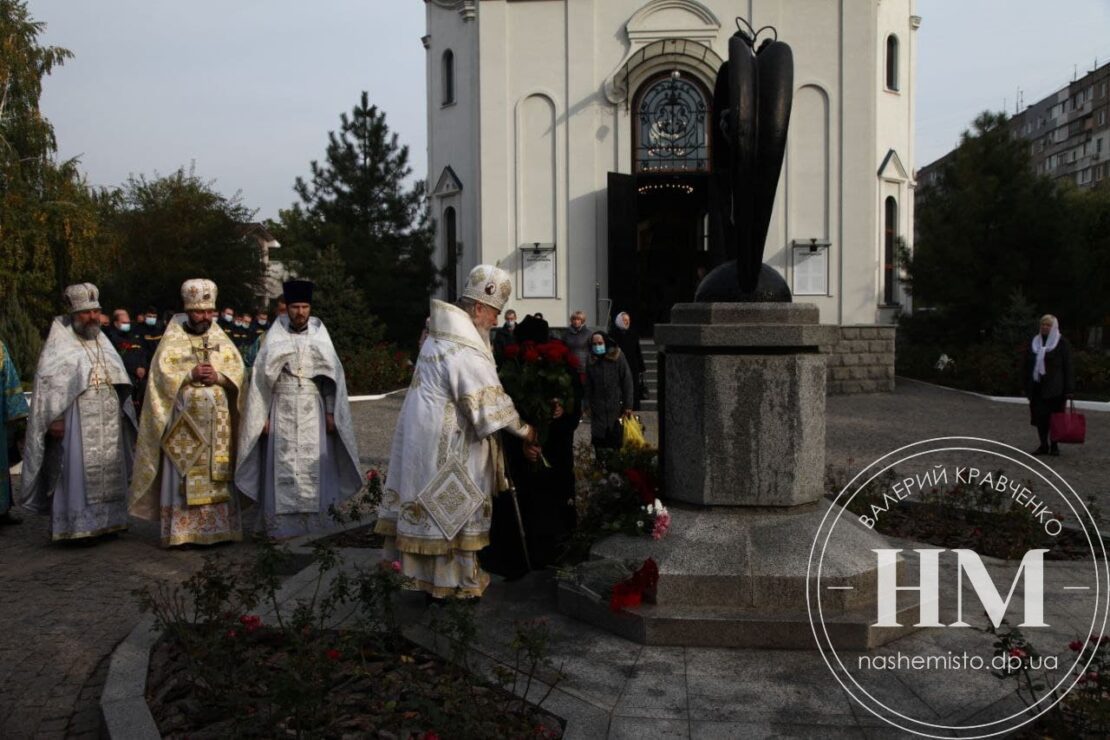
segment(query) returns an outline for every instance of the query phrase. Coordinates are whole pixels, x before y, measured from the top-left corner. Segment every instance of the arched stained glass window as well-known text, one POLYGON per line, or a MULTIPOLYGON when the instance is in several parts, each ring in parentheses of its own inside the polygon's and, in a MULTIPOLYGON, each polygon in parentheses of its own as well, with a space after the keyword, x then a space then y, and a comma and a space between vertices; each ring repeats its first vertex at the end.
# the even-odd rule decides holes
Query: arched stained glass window
POLYGON ((707 96, 699 84, 674 72, 646 85, 637 96, 636 115, 635 171, 639 173, 704 172, 709 170, 709 142, 708 125, 710 118, 707 96))

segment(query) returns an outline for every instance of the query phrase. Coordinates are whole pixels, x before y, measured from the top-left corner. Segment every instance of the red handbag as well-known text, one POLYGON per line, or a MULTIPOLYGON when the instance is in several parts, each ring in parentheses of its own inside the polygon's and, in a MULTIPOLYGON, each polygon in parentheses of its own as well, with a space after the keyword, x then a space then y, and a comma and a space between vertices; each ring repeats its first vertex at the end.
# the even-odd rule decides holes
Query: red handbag
POLYGON ((1051 439, 1054 443, 1081 444, 1085 441, 1086 424, 1085 416, 1074 409, 1074 401, 1069 401, 1069 406, 1062 412, 1052 413, 1050 419, 1050 433, 1051 439))

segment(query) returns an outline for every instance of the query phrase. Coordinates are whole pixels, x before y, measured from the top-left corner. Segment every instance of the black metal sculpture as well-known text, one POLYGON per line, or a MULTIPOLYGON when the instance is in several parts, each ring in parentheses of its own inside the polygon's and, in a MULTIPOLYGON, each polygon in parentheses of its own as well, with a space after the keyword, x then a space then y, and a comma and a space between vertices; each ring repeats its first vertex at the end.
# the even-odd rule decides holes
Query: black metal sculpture
POLYGON ((777 39, 777 31, 769 26, 754 30, 745 20, 737 18, 738 31, 729 40, 729 59, 719 69, 714 90, 714 114, 717 125, 713 153, 713 184, 710 207, 711 227, 727 252, 735 252, 736 259, 718 266, 704 278, 695 295, 695 301, 791 301, 790 290, 777 271, 763 264, 764 247, 785 152, 793 90, 793 59, 790 47, 777 39), (755 50, 756 39, 765 29, 774 33, 755 50))

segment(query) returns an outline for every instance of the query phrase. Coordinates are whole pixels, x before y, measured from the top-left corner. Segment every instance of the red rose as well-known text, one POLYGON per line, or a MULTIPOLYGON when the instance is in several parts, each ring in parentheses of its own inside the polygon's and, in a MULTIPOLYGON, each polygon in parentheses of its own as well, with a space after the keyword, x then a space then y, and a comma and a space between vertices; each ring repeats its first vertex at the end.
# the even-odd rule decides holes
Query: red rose
POLYGON ((557 341, 550 341, 538 347, 546 360, 553 363, 557 363, 562 362, 569 351, 564 343, 557 341))
POLYGON ((629 481, 633 489, 638 495, 644 505, 653 504, 655 499, 655 489, 647 475, 641 471, 633 468, 625 469, 623 474, 629 481))
POLYGON ((262 621, 260 617, 256 615, 241 615, 239 621, 246 629, 248 633, 252 633, 262 626, 262 621))
POLYGON ((503 355, 506 359, 513 360, 517 358, 520 353, 520 346, 516 344, 510 344, 505 347, 503 351, 503 355))
POLYGON ((1083 646, 1082 641, 1077 640, 1069 642, 1069 647, 1072 651, 1079 652, 1083 646))
POLYGON ((238 634, 236 630, 232 629, 231 629, 226 632, 226 637, 230 639, 234 639, 238 637, 238 634))
POLYGON ((325 651, 325 655, 327 659, 334 662, 340 660, 342 656, 341 652, 338 650, 333 648, 325 651))
POLYGON ((530 364, 534 364, 538 362, 540 358, 540 352, 534 347, 525 347, 523 354, 523 362, 530 364))
POLYGON ((574 353, 569 353, 566 358, 567 365, 573 369, 578 369, 580 365, 578 358, 574 353))
POLYGON ((1027 656, 1027 653, 1022 649, 1018 647, 1015 647, 1010 650, 1010 656, 1017 658, 1023 658, 1027 656))
POLYGON ((626 582, 621 582, 613 585, 610 603, 610 609, 615 612, 618 612, 625 608, 637 606, 642 602, 642 594, 630 584, 626 582))

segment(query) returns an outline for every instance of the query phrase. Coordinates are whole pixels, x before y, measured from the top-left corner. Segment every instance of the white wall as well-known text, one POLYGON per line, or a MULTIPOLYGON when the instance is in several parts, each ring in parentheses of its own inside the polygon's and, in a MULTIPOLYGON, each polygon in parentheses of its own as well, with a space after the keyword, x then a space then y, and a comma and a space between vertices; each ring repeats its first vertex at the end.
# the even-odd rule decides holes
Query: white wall
MULTIPOLYGON (((459 262, 457 284, 461 285, 470 267, 480 262, 479 220, 480 174, 478 152, 480 146, 478 123, 479 96, 478 63, 478 21, 464 21, 459 12, 430 2, 426 4, 427 30, 428 165, 427 184, 430 191, 435 188, 444 169, 450 165, 462 183, 462 192, 444 197, 430 195, 431 216, 437 223, 437 265, 446 264, 445 235, 442 226, 442 217, 447 206, 456 208, 457 238, 462 244, 462 254, 459 262), (455 104, 443 105, 443 53, 449 49, 454 53, 455 85, 455 104)), ((445 286, 438 292, 441 297, 448 293, 445 286)))
MULTIPOLYGON (((743 12, 755 27, 772 24, 793 48, 795 59, 795 99, 788 149, 765 250, 765 260, 791 280, 791 240, 829 240, 830 296, 798 298, 819 306, 823 323, 873 323, 891 318, 881 311, 882 199, 888 191, 897 192, 902 236, 912 239, 912 182, 877 173, 889 149, 895 149, 905 169, 912 174, 914 35, 910 21, 914 0, 820 0, 650 0, 482 0, 476 22, 463 22, 459 12, 428 4, 433 78, 444 43, 454 43, 459 81, 459 104, 445 110, 438 106, 438 85, 431 79, 429 155, 431 185, 445 162, 452 164, 464 182, 459 227, 469 255, 480 241, 482 262, 498 262, 515 273, 518 292, 511 304, 520 312, 542 311, 553 325, 562 325, 571 310, 584 309, 595 319, 595 284, 607 294, 607 172, 631 172, 632 120, 627 101, 612 103, 606 83, 630 53, 655 38, 703 38, 720 57, 727 57, 727 39, 735 30, 734 13, 743 12), (518 246, 535 241, 554 241, 559 269, 557 299, 521 300, 518 246), (885 38, 892 31, 899 36, 901 86, 897 94, 883 90, 885 38), (478 43, 476 87, 465 93, 463 47, 478 43)), ((707 76, 696 64, 666 60, 687 74, 707 76)))

